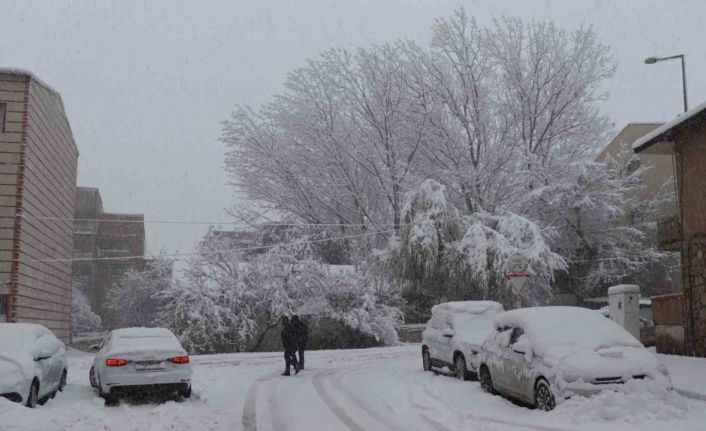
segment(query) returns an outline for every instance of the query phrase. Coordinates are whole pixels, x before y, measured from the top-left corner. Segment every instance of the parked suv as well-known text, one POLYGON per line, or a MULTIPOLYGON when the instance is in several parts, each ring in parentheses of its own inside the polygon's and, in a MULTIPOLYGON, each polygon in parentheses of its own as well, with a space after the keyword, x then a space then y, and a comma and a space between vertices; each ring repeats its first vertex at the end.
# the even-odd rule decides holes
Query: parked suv
POLYGON ((493 318, 498 314, 504 311, 501 304, 491 301, 464 301, 462 302, 449 302, 436 305, 432 309, 432 317, 428 322, 422 336, 422 357, 424 370, 429 371, 434 367, 439 368, 448 367, 458 379, 464 380, 477 378, 478 356, 481 345, 493 328, 493 318))

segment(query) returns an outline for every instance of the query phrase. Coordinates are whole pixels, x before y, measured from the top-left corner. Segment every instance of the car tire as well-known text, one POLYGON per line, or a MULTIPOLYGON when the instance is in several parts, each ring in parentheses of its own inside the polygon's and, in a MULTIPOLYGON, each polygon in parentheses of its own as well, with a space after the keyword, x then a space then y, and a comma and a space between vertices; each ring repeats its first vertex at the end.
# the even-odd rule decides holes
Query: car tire
POLYGON ((95 368, 93 367, 92 366, 89 372, 89 382, 92 388, 99 388, 99 386, 97 383, 97 381, 95 373, 95 368))
POLYGON ((536 383, 535 388, 535 407, 540 410, 549 411, 553 410, 556 406, 555 398, 551 390, 547 381, 542 379, 536 383))
POLYGON ((191 385, 187 385, 184 387, 180 388, 178 392, 181 397, 187 399, 191 397, 192 389, 191 390, 191 385))
POLYGON ((109 392, 104 392, 102 389, 101 382, 100 384, 100 379, 96 379, 97 383, 98 393, 100 397, 104 399, 106 407, 107 406, 109 406, 117 404, 117 397, 109 392))
POLYGON ((432 371, 431 360, 430 354, 428 350, 423 350, 422 354, 423 370, 426 371, 432 371))
POLYGON ((39 392, 39 384, 36 380, 32 382, 32 383, 28 397, 26 402, 26 406, 30 408, 35 408, 39 402, 38 396, 39 392))
POLYGON ((59 384, 58 391, 62 392, 64 389, 67 383, 67 371, 65 368, 62 373, 61 379, 59 384))
POLYGON ((463 381, 467 380, 468 376, 467 364, 466 363, 465 358, 462 354, 458 354, 454 360, 454 376, 459 380, 463 381))
POLYGON ((486 365, 481 365, 479 372, 479 377, 481 388, 486 392, 495 395, 496 393, 492 382, 492 378, 488 368, 486 365))

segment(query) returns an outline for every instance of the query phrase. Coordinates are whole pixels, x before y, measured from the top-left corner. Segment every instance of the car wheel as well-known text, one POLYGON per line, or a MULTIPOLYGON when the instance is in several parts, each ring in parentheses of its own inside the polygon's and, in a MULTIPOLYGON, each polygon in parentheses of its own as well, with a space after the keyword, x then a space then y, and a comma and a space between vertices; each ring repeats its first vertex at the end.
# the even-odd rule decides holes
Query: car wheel
POLYGON ((550 389, 547 380, 541 380, 536 384, 535 391, 535 404, 536 408, 542 410, 546 411, 550 411, 554 409, 556 405, 554 396, 550 389))
POLYGON ((63 391, 66 385, 67 381, 67 370, 63 370, 60 382, 58 389, 58 391, 63 391))
POLYGON ((464 357, 462 354, 458 354, 454 361, 454 374, 456 378, 463 381, 466 380, 468 372, 467 369, 467 365, 464 357))
POLYGON ((89 381, 91 386, 95 388, 98 388, 99 386, 97 383, 97 381, 95 373, 95 368, 93 367, 91 367, 89 373, 89 381))
POLYGON ((486 392, 491 394, 495 394, 496 392, 493 385, 491 375, 487 366, 481 365, 479 372, 479 377, 481 388, 486 392))
POLYGON ((432 366, 431 365, 431 360, 430 355, 428 350, 424 350, 422 353, 423 366, 423 370, 426 371, 431 371, 432 366))
POLYGON ((36 380, 32 383, 29 394, 27 399, 26 406, 30 408, 35 408, 39 402, 38 397, 39 389, 39 385, 37 381, 36 380))
POLYGON ((191 385, 186 385, 179 389, 179 395, 184 398, 190 398, 192 390, 191 389, 191 385))

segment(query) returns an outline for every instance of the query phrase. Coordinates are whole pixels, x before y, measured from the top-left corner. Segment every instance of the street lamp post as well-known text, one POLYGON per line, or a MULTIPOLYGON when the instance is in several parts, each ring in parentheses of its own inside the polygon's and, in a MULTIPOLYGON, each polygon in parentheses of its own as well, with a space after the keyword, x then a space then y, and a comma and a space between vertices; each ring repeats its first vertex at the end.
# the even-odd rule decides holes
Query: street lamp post
POLYGON ((679 59, 681 60, 682 70, 683 97, 684 109, 685 113, 688 109, 687 94, 686 71, 685 66, 685 54, 680 54, 672 56, 664 57, 649 57, 644 60, 644 64, 655 64, 655 63, 668 60, 679 59))

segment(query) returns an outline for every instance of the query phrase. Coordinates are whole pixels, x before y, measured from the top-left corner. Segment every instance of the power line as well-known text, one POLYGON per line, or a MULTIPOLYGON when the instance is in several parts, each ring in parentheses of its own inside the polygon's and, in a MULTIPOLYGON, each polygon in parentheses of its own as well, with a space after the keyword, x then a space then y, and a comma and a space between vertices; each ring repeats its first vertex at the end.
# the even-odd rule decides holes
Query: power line
MULTIPOLYGON (((196 252, 188 252, 160 255, 160 257, 176 257, 198 255, 206 255, 217 254, 227 252, 237 252, 261 250, 276 248, 282 246, 292 245, 296 242, 282 243, 259 246, 255 246, 232 249, 227 249, 196 252)), ((85 258, 69 258, 47 259, 34 259, 30 260, 24 259, 14 259, 11 261, 32 262, 80 262, 103 261, 112 261, 133 260, 146 259, 143 254, 138 256, 125 256, 107 257, 85 258)), ((367 236, 397 232, 401 228, 396 228, 391 230, 383 231, 369 232, 360 234, 326 238, 314 240, 303 241, 310 244, 356 238, 367 236)))
MULTIPOLYGON (((14 216, 16 217, 8 216, 0 217, 1 218, 18 218, 30 220, 60 221, 73 222, 90 222, 113 223, 134 223, 157 224, 174 224, 197 225, 243 225, 243 222, 203 221, 173 220, 144 220, 104 219, 76 218, 46 217, 40 217, 21 215, 14 216)), ((266 222, 261 225, 266 226, 284 227, 289 226, 299 226, 303 227, 310 226, 337 227, 364 227, 368 226, 389 227, 394 227, 394 224, 377 224, 347 223, 276 223, 266 222)))

